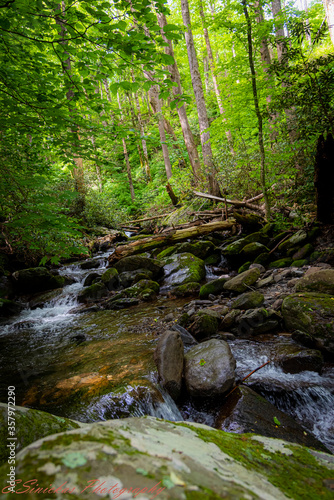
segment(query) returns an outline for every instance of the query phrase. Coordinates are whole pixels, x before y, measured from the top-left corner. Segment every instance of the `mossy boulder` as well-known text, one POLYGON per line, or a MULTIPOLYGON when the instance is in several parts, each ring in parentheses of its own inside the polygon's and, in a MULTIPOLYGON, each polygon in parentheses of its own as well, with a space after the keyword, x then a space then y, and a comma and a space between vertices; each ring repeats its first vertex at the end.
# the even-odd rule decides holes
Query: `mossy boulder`
POLYGON ((211 281, 202 286, 200 289, 199 295, 200 299, 205 299, 210 295, 217 295, 221 293, 224 289, 224 284, 227 280, 229 278, 223 277, 225 278, 219 278, 211 281))
POLYGON ((191 282, 181 285, 177 286, 173 288, 173 294, 177 297, 179 297, 198 296, 200 289, 201 288, 199 283, 195 282, 191 282))
POLYGON ((290 295, 284 299, 282 306, 282 313, 286 327, 290 331, 298 330, 307 334, 312 338, 313 346, 334 356, 334 296, 318 293, 305 292, 290 295))
POLYGON ((215 422, 215 427, 228 432, 241 433, 253 433, 277 439, 283 439, 290 442, 313 447, 319 450, 327 451, 325 447, 315 438, 291 417, 277 408, 264 398, 248 387, 240 386, 224 401, 224 404, 215 422))
POLYGON ((100 263, 98 259, 87 259, 80 264, 81 269, 86 270, 97 268, 100 266, 100 263))
POLYGON ((94 282, 97 279, 101 279, 101 274, 100 274, 96 272, 90 272, 86 277, 83 284, 85 286, 83 287, 91 286, 94 282))
POLYGON ((135 271, 139 269, 146 269, 152 272, 152 279, 158 279, 163 276, 163 267, 162 263, 154 259, 152 259, 138 255, 134 255, 132 256, 124 257, 112 266, 120 273, 131 271, 135 271))
POLYGON ((200 282, 204 279, 206 271, 205 270, 205 266, 203 260, 190 253, 182 253, 169 256, 164 260, 165 284, 170 285, 181 285, 192 282, 200 282))
POLYGON ((167 257, 175 253, 176 253, 176 246, 174 245, 167 248, 166 248, 156 255, 156 257, 158 260, 162 260, 167 257))
POLYGON ((238 274, 239 274, 249 269, 249 268, 252 263, 251 261, 249 261, 245 262, 242 266, 240 266, 238 270, 238 274))
POLYGON ((51 274, 46 268, 42 267, 36 268, 29 268, 14 272, 12 276, 13 283, 16 293, 21 294, 32 294, 45 291, 50 290, 64 286, 65 282, 65 277, 51 274))
POLYGON ((102 298, 107 296, 109 293, 109 291, 103 283, 96 283, 92 285, 83 289, 78 295, 78 302, 81 303, 91 302, 102 298))
POLYGON ((239 255, 242 249, 245 245, 244 241, 244 237, 231 243, 225 247, 223 248, 222 252, 225 257, 234 257, 239 255))
POLYGON ((294 261, 304 259, 308 256, 313 252, 314 248, 310 243, 307 243, 292 255, 292 258, 294 261))
POLYGON ((252 213, 241 213, 235 210, 233 212, 233 216, 238 224, 241 224, 246 231, 252 231, 261 229, 263 227, 264 221, 263 217, 259 215, 252 213))
POLYGON ((307 275, 301 278, 298 282, 296 286, 296 291, 302 291, 317 292, 326 293, 334 295, 334 269, 323 269, 307 275))
POLYGON ((271 255, 269 252, 266 252, 262 253, 255 258, 254 263, 264 265, 262 266, 267 266, 271 259, 271 255))
POLYGON ((304 230, 299 230, 289 238, 287 239, 279 245, 278 250, 281 252, 285 252, 289 249, 296 246, 300 246, 302 243, 306 243, 306 241, 308 237, 307 232, 304 230))
POLYGON ((118 288, 120 283, 119 282, 119 277, 117 269, 113 268, 108 268, 101 276, 101 282, 105 285, 108 290, 114 290, 118 288))
POLYGON ((203 260, 209 255, 215 253, 216 249, 215 245, 210 241, 201 240, 194 243, 185 242, 176 244, 174 247, 173 253, 190 253, 203 260))
POLYGON ((291 267, 302 267, 308 264, 308 260, 306 259, 302 259, 300 260, 296 260, 292 262, 291 267))
POLYGON ((310 262, 314 263, 315 262, 323 262, 328 263, 332 265, 334 265, 334 248, 327 248, 325 249, 320 251, 316 251, 311 254, 310 258, 310 262))
POLYGON ((285 373, 293 373, 291 374, 299 373, 303 371, 312 371, 320 373, 324 363, 323 357, 320 351, 313 349, 305 349, 295 345, 289 346, 279 346, 276 351, 277 359, 277 364, 282 368, 285 373))
POLYGON ((218 330, 219 320, 219 316, 212 311, 207 309, 203 310, 200 310, 191 318, 192 322, 191 326, 189 329, 190 333, 198 340, 212 336, 216 334, 218 330))
POLYGON ((135 297, 139 298, 149 290, 152 290, 155 294, 159 293, 160 285, 156 282, 151 280, 143 279, 131 287, 128 288, 123 291, 126 296, 129 297, 135 297))
POLYGON ((253 309, 259 307, 263 304, 264 300, 264 297, 262 293, 254 291, 255 292, 247 292, 241 295, 236 299, 233 301, 232 305, 232 309, 238 309, 242 310, 249 309, 253 309))
POLYGON ((0 402, 0 464, 6 463, 9 457, 8 438, 8 416, 15 418, 16 453, 31 443, 47 436, 58 433, 79 428, 85 425, 66 418, 59 417, 42 411, 19 406, 9 407, 9 415, 8 412, 8 405, 0 402))
POLYGON ((243 247, 241 252, 241 256, 246 259, 253 259, 257 257, 259 255, 266 252, 270 252, 268 248, 262 244, 257 242, 253 242, 248 244, 243 247))
POLYGON ((35 309, 44 307, 45 303, 49 302, 54 300, 62 294, 63 290, 60 288, 61 289, 57 289, 46 292, 41 293, 34 296, 32 298, 29 302, 29 305, 30 309, 35 309))
POLYGON ((184 363, 184 374, 187 391, 192 397, 205 397, 203 398, 214 397, 224 394, 233 387, 235 379, 235 369, 236 363, 229 346, 225 341, 217 339, 211 339, 192 348, 185 354, 184 363))
POLYGON ((119 274, 119 278, 120 284, 122 287, 127 288, 131 286, 141 280, 144 279, 152 280, 153 278, 154 273, 147 269, 139 269, 135 271, 133 271, 123 272, 119 274))
POLYGON ((274 310, 262 308, 257 308, 255 309, 248 309, 243 313, 238 315, 235 320, 235 326, 231 331, 237 336, 245 338, 258 335, 265 333, 274 333, 277 329, 279 325, 280 317, 274 310))
POLYGON ((279 259, 275 261, 270 263, 269 266, 270 269, 279 268, 289 267, 292 263, 292 259, 290 257, 286 257, 286 258, 279 259))
POLYGON ((0 317, 4 317, 4 318, 12 316, 18 314, 23 309, 22 305, 14 301, 6 299, 0 299, 0 317))
MULTIPOLYGON (((17 454, 16 478, 35 478, 38 484, 48 488, 51 483, 54 489, 59 488, 58 493, 52 494, 52 490, 47 494, 65 500, 76 498, 93 500, 97 497, 143 498, 202 500, 217 500, 224 498, 231 500, 249 499, 272 500, 285 500, 290 497, 296 500, 317 499, 330 500, 332 496, 333 459, 332 455, 281 440, 256 435, 227 433, 204 425, 185 422, 170 422, 152 417, 132 418, 91 423, 82 428, 46 437, 37 443, 32 444, 17 454)), ((8 464, 1 468, 1 489, 7 486, 8 464)), ((38 500, 42 495, 35 488, 29 494, 29 500, 38 500)))
POLYGON ((250 286, 256 282, 260 275, 260 271, 256 268, 252 268, 244 272, 225 282, 224 287, 223 285, 224 290, 230 291, 238 293, 242 293, 248 290, 250 286))

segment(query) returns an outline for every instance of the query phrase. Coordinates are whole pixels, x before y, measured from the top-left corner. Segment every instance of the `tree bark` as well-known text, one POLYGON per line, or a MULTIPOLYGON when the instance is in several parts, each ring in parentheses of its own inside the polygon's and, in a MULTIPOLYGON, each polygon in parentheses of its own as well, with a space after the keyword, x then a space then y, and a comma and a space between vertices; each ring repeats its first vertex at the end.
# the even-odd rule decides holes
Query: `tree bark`
POLYGON ((137 92, 135 92, 135 100, 137 111, 137 117, 140 131, 141 135, 141 139, 143 151, 144 159, 144 166, 146 174, 148 181, 151 181, 151 174, 149 164, 148 153, 146 141, 144 137, 144 129, 143 124, 140 107, 139 100, 137 92))
POLYGON ((334 224, 334 142, 333 136, 329 133, 326 140, 322 134, 318 140, 316 157, 315 160, 315 178, 314 182, 316 189, 317 219, 320 222, 327 224, 334 224))
POLYGON ((194 91, 197 108, 202 149, 203 159, 204 165, 207 171, 208 181, 208 187, 210 194, 218 196, 220 195, 220 190, 215 174, 210 139, 209 124, 201 77, 200 74, 193 36, 192 32, 188 0, 181 0, 181 6, 183 22, 186 28, 185 35, 192 85, 194 91))
MULTIPOLYGON (((126 142, 124 137, 122 137, 123 150, 126 163, 127 173, 130 191, 131 198, 132 202, 134 202, 135 196, 132 177, 130 164, 127 149, 126 142)), ((118 91, 117 93, 117 97, 121 118, 121 124, 123 121, 122 110, 121 103, 118 91)))
POLYGON ((332 44, 334 45, 334 0, 323 0, 325 10, 326 14, 326 18, 332 44))
POLYGON ((281 0, 272 0, 272 13, 274 18, 275 23, 275 35, 276 39, 277 57, 280 63, 284 57, 286 53, 286 47, 284 41, 284 37, 285 37, 283 24, 278 21, 275 21, 275 19, 280 15, 282 7, 281 4, 281 0))
MULTIPOLYGON (((183 104, 179 108, 177 105, 177 110, 185 143, 187 150, 189 159, 195 178, 198 178, 200 174, 200 162, 196 145, 189 123, 185 107, 183 104)), ((172 89, 175 100, 182 94, 180 76, 176 60, 175 59, 172 42, 165 37, 162 30, 161 34, 168 45, 165 49, 165 53, 174 58, 174 63, 168 66, 171 76, 172 81, 177 83, 177 86, 172 89)), ((164 14, 159 13, 157 14, 159 25, 162 29, 168 23, 164 14)))
POLYGON ((263 136, 263 126, 262 115, 259 106, 255 69, 253 57, 252 32, 251 21, 249 17, 246 0, 242 0, 243 8, 247 26, 248 55, 248 57, 252 80, 253 97, 254 101, 255 110, 258 122, 258 139, 260 152, 261 162, 260 176, 261 180, 261 184, 264 196, 265 208, 265 212, 267 220, 271 219, 270 218, 270 209, 266 185, 265 166, 265 154, 263 136))
MULTIPOLYGON (((222 101, 220 90, 218 84, 214 59, 212 50, 208 31, 206 27, 205 15, 204 13, 202 0, 200 0, 200 15, 202 22, 202 26, 204 35, 211 74, 215 93, 219 109, 220 115, 223 116, 225 115, 225 110, 223 106, 222 101)), ((233 146, 233 141, 231 132, 228 128, 225 133, 231 153, 234 157, 235 153, 233 146)), ((223 121, 226 122, 226 118, 223 118, 223 121)))

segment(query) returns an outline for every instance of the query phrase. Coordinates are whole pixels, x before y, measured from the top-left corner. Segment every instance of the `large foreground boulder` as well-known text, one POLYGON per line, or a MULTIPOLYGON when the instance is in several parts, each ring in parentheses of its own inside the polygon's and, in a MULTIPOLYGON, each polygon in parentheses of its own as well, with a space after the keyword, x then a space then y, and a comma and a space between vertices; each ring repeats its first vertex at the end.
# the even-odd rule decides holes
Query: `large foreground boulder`
POLYGON ((235 380, 235 369, 236 363, 229 346, 224 340, 215 339, 211 339, 192 348, 186 353, 185 358, 184 373, 187 390, 192 397, 214 397, 224 394, 232 388, 235 380))
MULTIPOLYGON (((73 431, 50 436, 31 445, 17 454, 16 477, 22 480, 26 478, 36 479, 36 484, 26 496, 30 500, 49 497, 65 500, 76 498, 94 500, 98 498, 179 499, 213 499, 225 498, 231 500, 250 499, 271 500, 331 498, 333 457, 326 453, 315 451, 280 440, 259 436, 229 434, 203 425, 162 421, 152 417, 141 417, 94 423, 73 431), (37 483, 42 490, 36 491, 37 483)), ((10 486, 7 482, 8 464, 1 468, 1 489, 10 486)), ((19 483, 15 490, 24 489, 19 483)))
POLYGON ((334 356, 334 296, 320 293, 315 293, 305 292, 291 295, 285 298, 282 305, 282 313, 286 327, 291 331, 298 331, 303 332, 309 335, 311 339, 311 345, 334 356))

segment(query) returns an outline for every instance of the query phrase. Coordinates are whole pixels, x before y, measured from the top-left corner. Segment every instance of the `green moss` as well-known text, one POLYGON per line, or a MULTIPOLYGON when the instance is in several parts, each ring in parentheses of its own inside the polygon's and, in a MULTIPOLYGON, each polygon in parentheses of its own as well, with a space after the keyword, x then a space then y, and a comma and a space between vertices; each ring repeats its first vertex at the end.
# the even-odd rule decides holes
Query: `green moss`
POLYGON ((118 271, 114 268, 110 268, 101 275, 101 280, 104 284, 108 284, 111 280, 113 280, 118 277, 118 271))
POLYGON ((271 254, 268 252, 263 252, 255 258, 254 263, 260 264, 264 266, 266 266, 269 262, 271 258, 271 254))
POLYGON ((285 449, 292 451, 291 456, 278 451, 274 452, 268 450, 265 445, 253 438, 253 434, 232 434, 217 430, 208 430, 181 423, 175 424, 190 427, 202 441, 215 443, 222 451, 241 463, 247 468, 266 475, 269 481, 294 500, 313 500, 318 499, 331 500, 332 492, 324 487, 323 481, 329 478, 330 471, 317 461, 308 448, 296 445, 286 444, 285 449))
POLYGON ((61 288, 65 285, 65 281, 66 281, 64 276, 56 275, 51 278, 50 282, 54 288, 61 288))
POLYGON ((178 286, 173 289, 173 294, 178 297, 183 297, 195 295, 197 296, 199 292, 200 288, 200 287, 199 283, 195 282, 191 282, 183 285, 178 286))
POLYGON ((249 261, 245 262, 242 266, 240 266, 238 270, 238 274, 239 274, 249 269, 249 268, 252 263, 251 261, 249 261))
POLYGON ((279 259, 269 264, 269 268, 278 268, 289 267, 292 263, 292 259, 289 257, 285 258, 279 259))
POLYGON ((206 257, 204 261, 205 265, 215 265, 220 263, 221 259, 221 253, 219 252, 215 252, 217 253, 213 253, 207 257, 206 257))
POLYGON ((165 249, 156 255, 156 256, 158 260, 162 260, 167 257, 171 255, 175 252, 176 248, 175 244, 174 246, 169 247, 165 249))
POLYGON ((225 282, 227 281, 227 278, 220 278, 215 280, 214 280, 202 286, 200 289, 199 295, 200 299, 206 299, 210 294, 217 295, 223 291, 224 289, 223 287, 225 282))
POLYGON ((296 260, 292 262, 291 267, 304 267, 302 266, 307 265, 308 261, 307 259, 302 259, 300 260, 296 260))

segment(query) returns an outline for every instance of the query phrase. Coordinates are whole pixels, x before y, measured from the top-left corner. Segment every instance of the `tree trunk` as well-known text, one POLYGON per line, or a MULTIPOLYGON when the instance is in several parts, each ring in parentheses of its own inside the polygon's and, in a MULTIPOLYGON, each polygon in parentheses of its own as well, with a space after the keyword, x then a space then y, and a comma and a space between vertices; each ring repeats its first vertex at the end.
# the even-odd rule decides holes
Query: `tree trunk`
POLYGON ((317 218, 318 221, 326 224, 334 224, 334 141, 333 136, 329 133, 326 139, 321 135, 318 140, 316 157, 315 160, 315 179, 314 183, 316 188, 317 218))
POLYGON ((252 83, 253 95, 255 110, 258 122, 258 139, 260 152, 261 162, 260 176, 261 180, 261 184, 264 196, 265 208, 265 212, 267 220, 271 219, 270 218, 270 209, 266 185, 265 166, 265 154, 263 136, 263 126, 262 115, 259 107, 259 103, 257 89, 255 68, 254 63, 253 56, 252 33, 251 21, 249 17, 246 0, 242 0, 243 8, 247 26, 248 54, 250 70, 251 71, 252 83))
MULTIPOLYGON (((220 115, 223 116, 225 115, 225 110, 223 106, 222 101, 221 95, 218 84, 214 59, 212 50, 208 31, 206 27, 205 19, 205 15, 203 9, 203 4, 202 0, 200 0, 200 14, 206 46, 213 83, 215 93, 219 109, 220 115)), ((233 156, 235 155, 233 144, 232 135, 230 130, 226 130, 225 134, 227 139, 230 151, 233 156)), ((226 122, 226 118, 223 118, 223 121, 226 122)))
MULTIPOLYGON (((177 105, 177 110, 185 143, 192 168, 195 178, 198 178, 200 174, 200 162, 196 145, 189 123, 185 107, 183 104, 179 108, 177 105)), ((166 54, 167 54, 174 58, 174 64, 168 66, 172 81, 178 83, 172 90, 176 100, 182 93, 180 76, 173 50, 172 42, 165 37, 164 38, 163 31, 161 33, 165 42, 169 45, 165 49, 166 54)), ((157 14, 159 25, 162 29, 168 23, 164 14, 159 13, 157 14)))
MULTIPOLYGON (((275 35, 276 39, 277 57, 279 62, 281 62, 286 53, 286 49, 284 41, 284 37, 285 37, 283 24, 278 21, 275 24, 275 35)), ((280 15, 282 7, 281 6, 281 0, 272 0, 272 13, 275 20, 280 15)))
POLYGON ((175 194, 172 188, 169 183, 167 183, 166 188, 166 190, 171 200, 173 205, 176 206, 178 203, 178 198, 175 194))
POLYGON ((210 91, 209 84, 209 65, 208 58, 205 54, 205 52, 204 50, 203 59, 204 78, 205 86, 205 90, 208 95, 210 91))
POLYGON ((151 174, 149 164, 148 153, 146 141, 144 137, 144 129, 142 120, 140 107, 139 100, 137 92, 135 92, 135 100, 137 111, 137 116, 141 137, 141 139, 144 157, 144 166, 146 174, 147 180, 151 182, 151 174))
POLYGON ((210 194, 220 196, 220 190, 215 174, 210 140, 209 123, 203 89, 194 42, 191 26, 190 15, 188 3, 188 0, 181 0, 181 6, 183 22, 186 28, 185 36, 192 84, 196 101, 199 124, 201 142, 204 165, 206 169, 208 178, 208 187, 210 194))
POLYGON ((332 43, 334 46, 334 0, 323 0, 325 10, 326 14, 327 23, 332 43))
MULTIPOLYGON (((132 202, 134 202, 135 196, 132 177, 130 164, 127 149, 126 142, 124 137, 122 137, 123 150, 126 163, 127 173, 130 190, 130 193, 132 202)), ((117 93, 117 97, 121 118, 121 124, 123 121, 122 110, 121 103, 119 95, 119 93, 117 93)))

